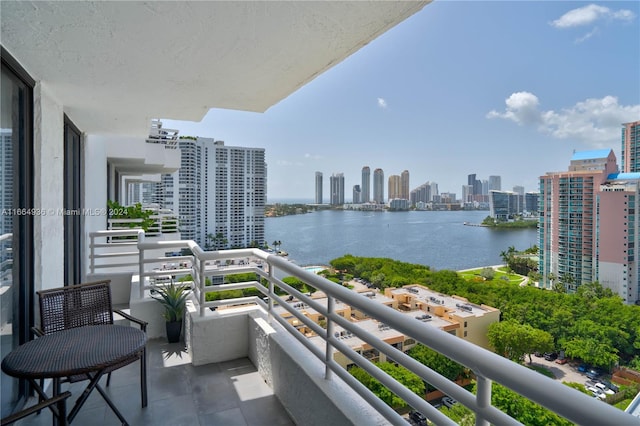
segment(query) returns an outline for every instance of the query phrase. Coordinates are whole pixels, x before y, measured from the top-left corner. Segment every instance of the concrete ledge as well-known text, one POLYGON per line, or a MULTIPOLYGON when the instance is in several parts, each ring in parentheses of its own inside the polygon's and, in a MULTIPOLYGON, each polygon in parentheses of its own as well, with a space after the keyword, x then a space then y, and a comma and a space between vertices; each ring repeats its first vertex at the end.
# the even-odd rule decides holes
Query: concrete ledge
POLYGON ((308 426, 345 425, 389 425, 388 421, 339 378, 334 375, 329 381, 324 379, 324 364, 314 356, 292 336, 277 324, 269 325, 263 313, 253 313, 249 321, 249 340, 250 344, 249 357, 265 380, 272 388, 274 392, 296 424, 308 426))
POLYGON ((139 280, 136 274, 132 279, 129 307, 131 315, 137 318, 148 322, 147 329, 147 335, 149 339, 158 338, 166 338, 165 320, 162 315, 164 310, 161 304, 157 301, 153 299, 146 293, 146 297, 141 299, 139 293, 139 280))
POLYGON ((87 274, 86 281, 89 282, 109 279, 111 282, 110 286, 111 290, 112 303, 116 306, 128 306, 130 302, 131 287, 133 272, 110 272, 108 273, 92 273, 87 274))
POLYGON ((185 340, 194 366, 222 362, 247 357, 249 353, 249 313, 258 310, 257 306, 251 305, 230 309, 223 309, 209 312, 202 318, 196 309, 190 305, 186 314, 185 329, 185 340))
POLYGON ((265 381, 272 389, 296 424, 308 426, 369 425, 389 425, 387 421, 359 395, 335 375, 331 380, 324 380, 324 364, 313 356, 306 348, 277 323, 270 324, 263 309, 255 305, 248 305, 230 309, 208 310, 202 318, 194 306, 190 304, 185 323, 185 341, 194 366, 249 357, 265 381))

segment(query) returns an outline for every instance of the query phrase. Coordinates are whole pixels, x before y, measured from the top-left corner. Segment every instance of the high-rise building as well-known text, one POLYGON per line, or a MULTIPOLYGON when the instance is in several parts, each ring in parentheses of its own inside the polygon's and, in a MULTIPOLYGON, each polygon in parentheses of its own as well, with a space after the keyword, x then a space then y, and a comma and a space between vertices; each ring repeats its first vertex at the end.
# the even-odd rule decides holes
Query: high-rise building
POLYGON ((519 194, 513 193, 513 192, 493 190, 489 192, 489 198, 490 216, 495 219, 500 219, 505 220, 512 219, 514 216, 522 214, 523 207, 521 203, 519 194))
POLYGON ((180 139, 179 143, 182 159, 178 177, 180 231, 183 239, 192 239, 202 246, 207 246, 207 236, 221 234, 227 241, 229 247, 247 247, 253 244, 261 244, 265 242, 264 220, 266 197, 266 174, 265 151, 261 148, 254 148, 225 146, 223 141, 199 137, 195 140, 189 139, 180 139))
POLYGON ((604 287, 608 288, 621 297, 626 304, 640 304, 640 263, 636 254, 635 243, 640 241, 640 215, 632 213, 640 211, 640 172, 620 173, 610 174, 604 184, 600 185, 599 191, 596 196, 597 204, 597 235, 598 253, 594 260, 598 261, 597 280, 604 287))
POLYGON ((481 195, 486 196, 490 195, 489 194, 489 181, 487 180, 481 180, 481 195))
POLYGON ((640 172, 640 121, 633 122, 625 123, 624 122, 622 132, 622 139, 621 160, 622 166, 621 168, 623 172, 640 172))
POLYGON ((361 189, 360 185, 357 184, 353 186, 352 203, 355 204, 359 204, 362 202, 361 199, 361 189))
POLYGON ((494 190, 499 191, 501 191, 501 176, 492 175, 494 176, 489 176, 489 184, 488 191, 494 190))
POLYGON ((418 187, 411 191, 410 196, 410 204, 415 205, 419 203, 427 203, 432 201, 432 184, 426 182, 418 187))
POLYGON ((398 175, 391 175, 388 179, 388 200, 390 201, 393 199, 398 199, 403 198, 400 196, 401 190, 401 177, 398 175))
POLYGON ((517 185, 513 187, 513 192, 518 194, 520 195, 524 195, 525 191, 524 187, 522 186, 517 185))
POLYGON ((315 174, 315 203, 318 204, 322 204, 323 202, 323 176, 322 172, 317 171, 315 174))
POLYGON ((409 197, 410 191, 410 175, 408 170, 404 170, 401 174, 400 187, 400 193, 398 198, 409 200, 410 196, 409 197))
POLYGON ((462 188, 462 201, 465 203, 470 203, 474 201, 473 189, 473 185, 463 185, 462 188))
POLYGON ((431 182, 429 183, 430 189, 430 194, 427 201, 432 201, 434 197, 439 195, 438 185, 437 182, 431 182))
POLYGON ((330 178, 330 205, 344 205, 344 173, 334 173, 330 178))
MULTIPOLYGON (((12 129, 0 129, 0 208, 2 212, 9 211, 14 207, 14 182, 13 167, 14 161, 13 152, 12 129)), ((11 236, 14 231, 13 226, 13 214, 3 214, 0 218, 0 258, 0 284, 6 289, 5 284, 10 283, 12 270, 11 266, 13 249, 11 236)))
MULTIPOLYGON (((618 169, 615 155, 611 149, 598 150, 573 153, 568 172, 552 172, 540 177, 539 270, 542 276, 541 285, 549 289, 555 284, 562 283, 568 292, 573 292, 580 284, 598 281, 598 258, 605 259, 609 257, 610 250, 617 250, 617 247, 610 247, 602 244, 603 238, 611 240, 613 236, 607 234, 614 224, 609 224, 615 214, 610 207, 600 203, 602 193, 601 188, 610 175, 617 173, 618 169)), ((617 230, 615 236, 618 240, 616 245, 627 245, 631 240, 623 238, 624 232, 617 230)), ((623 213, 626 208, 618 205, 614 208, 620 208, 623 213)), ((609 198, 611 194, 607 194, 605 198, 609 198)))
POLYGON ((526 213, 533 214, 537 213, 539 208, 539 199, 540 194, 536 192, 527 192, 525 195, 524 210, 526 213))
POLYGON ((377 168, 374 170, 373 181, 373 201, 378 204, 384 204, 384 173, 381 168, 377 168))
POLYGON ((473 196, 478 195, 482 195, 482 182, 476 178, 476 174, 469 174, 468 177, 468 181, 467 185, 470 187, 471 191, 469 195, 473 196))
POLYGON ((371 193, 370 188, 371 182, 370 169, 368 166, 364 166, 362 169, 361 203, 367 203, 371 201, 371 193))

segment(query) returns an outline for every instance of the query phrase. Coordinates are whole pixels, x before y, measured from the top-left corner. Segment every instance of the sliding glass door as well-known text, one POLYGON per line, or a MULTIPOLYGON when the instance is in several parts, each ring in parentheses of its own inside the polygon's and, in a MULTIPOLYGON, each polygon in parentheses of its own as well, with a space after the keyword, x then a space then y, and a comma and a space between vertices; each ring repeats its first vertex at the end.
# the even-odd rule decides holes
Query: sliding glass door
MULTIPOLYGON (((29 340, 29 330, 33 322, 33 209, 33 118, 33 81, 19 65, 2 48, 1 55, 0 125, 0 352, 2 358, 15 347, 29 340)), ((0 379, 1 414, 3 418, 22 403, 27 393, 26 383, 1 374, 0 379)))

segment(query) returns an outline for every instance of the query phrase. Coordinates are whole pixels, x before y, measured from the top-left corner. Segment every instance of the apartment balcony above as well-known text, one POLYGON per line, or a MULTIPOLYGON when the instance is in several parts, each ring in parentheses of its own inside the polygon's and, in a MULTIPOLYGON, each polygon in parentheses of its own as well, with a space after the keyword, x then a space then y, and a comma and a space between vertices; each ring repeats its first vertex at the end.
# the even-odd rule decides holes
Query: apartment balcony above
POLYGON ((181 152, 173 142, 156 139, 153 143, 147 141, 155 139, 145 139, 132 137, 116 136, 111 136, 105 141, 107 161, 122 175, 165 174, 172 173, 178 170, 181 164, 181 152))

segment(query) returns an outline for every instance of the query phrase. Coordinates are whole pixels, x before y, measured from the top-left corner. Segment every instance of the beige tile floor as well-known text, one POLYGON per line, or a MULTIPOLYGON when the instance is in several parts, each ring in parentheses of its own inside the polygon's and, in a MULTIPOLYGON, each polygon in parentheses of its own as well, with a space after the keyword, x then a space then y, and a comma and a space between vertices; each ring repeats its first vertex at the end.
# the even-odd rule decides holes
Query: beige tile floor
MULTIPOLYGON (((196 367, 192 365, 183 343, 169 344, 163 339, 149 340, 147 349, 148 369, 148 406, 142 409, 140 399, 139 363, 134 363, 113 373, 110 386, 106 387, 106 379, 102 379, 101 384, 131 426, 139 425, 168 426, 291 426, 295 425, 271 389, 262 379, 248 358, 196 367)), ((94 391, 73 421, 73 426, 101 426, 120 425, 119 421, 98 392, 94 391)), ((44 410, 41 414, 31 416, 15 424, 25 426, 52 425, 52 414, 44 410)), ((69 412, 77 397, 86 386, 86 382, 63 385, 63 390, 70 390, 73 394, 67 404, 69 412)))

